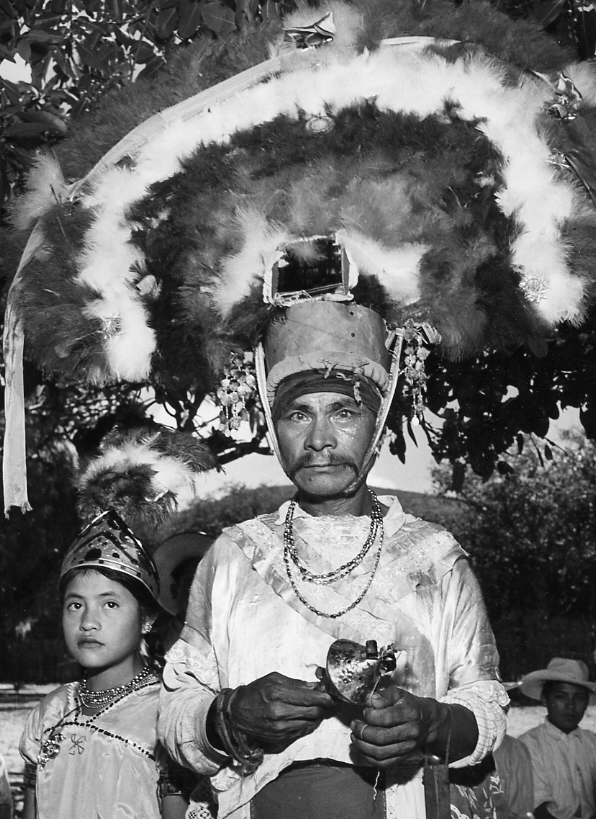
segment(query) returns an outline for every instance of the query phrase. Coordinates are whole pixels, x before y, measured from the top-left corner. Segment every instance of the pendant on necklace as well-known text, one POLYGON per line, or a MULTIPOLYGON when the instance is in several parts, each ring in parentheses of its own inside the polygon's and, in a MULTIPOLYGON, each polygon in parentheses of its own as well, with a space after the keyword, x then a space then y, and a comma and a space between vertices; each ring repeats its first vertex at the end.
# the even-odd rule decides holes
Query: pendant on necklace
POLYGON ((42 743, 38 760, 38 767, 43 769, 49 760, 54 759, 58 754, 60 750, 60 743, 64 741, 65 738, 63 734, 59 732, 53 733, 42 743))

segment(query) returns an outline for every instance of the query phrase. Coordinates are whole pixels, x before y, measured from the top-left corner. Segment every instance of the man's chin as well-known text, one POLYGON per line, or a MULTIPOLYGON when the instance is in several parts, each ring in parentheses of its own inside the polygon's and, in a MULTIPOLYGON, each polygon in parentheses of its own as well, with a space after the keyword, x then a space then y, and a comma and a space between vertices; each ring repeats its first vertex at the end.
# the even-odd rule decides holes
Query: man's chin
POLYGON ((290 478, 297 488, 300 494, 309 499, 330 500, 337 498, 348 497, 356 493, 360 484, 353 468, 343 465, 328 470, 324 469, 319 470, 310 468, 300 470, 290 478))

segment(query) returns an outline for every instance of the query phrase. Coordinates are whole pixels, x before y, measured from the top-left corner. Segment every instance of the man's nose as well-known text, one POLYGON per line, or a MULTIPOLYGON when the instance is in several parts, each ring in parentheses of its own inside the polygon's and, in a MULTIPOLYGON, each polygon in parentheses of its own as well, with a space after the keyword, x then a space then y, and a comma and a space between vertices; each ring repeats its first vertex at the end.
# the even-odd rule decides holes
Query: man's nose
POLYGON ((335 430, 332 423, 324 416, 314 418, 309 428, 305 443, 306 447, 318 451, 328 448, 333 448, 336 444, 335 430))

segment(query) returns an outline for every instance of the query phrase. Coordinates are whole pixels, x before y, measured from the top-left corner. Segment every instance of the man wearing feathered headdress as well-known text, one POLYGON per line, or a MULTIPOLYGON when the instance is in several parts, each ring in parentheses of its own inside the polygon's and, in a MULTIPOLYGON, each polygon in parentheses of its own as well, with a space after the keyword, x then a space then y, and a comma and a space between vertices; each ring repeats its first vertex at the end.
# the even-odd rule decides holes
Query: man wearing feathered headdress
MULTIPOLYGON (((495 746, 504 730, 507 698, 497 678, 497 654, 480 593, 465 554, 446 531, 404 514, 396 500, 373 495, 366 485, 398 384, 408 392, 413 421, 421 411, 427 354, 434 344, 451 359, 509 347, 548 334, 560 320, 581 322, 596 262, 595 197, 589 139, 596 120, 596 81, 590 68, 566 64, 567 56, 528 23, 512 23, 485 3, 363 1, 298 12, 273 44, 274 55, 263 63, 263 36, 255 33, 234 55, 246 70, 234 77, 223 48, 224 80, 141 124, 71 186, 52 162, 40 163, 20 212, 20 223, 36 224, 11 293, 8 328, 15 374, 25 335, 42 367, 98 383, 117 379, 197 388, 234 355, 218 390, 225 424, 233 428, 244 419, 257 384, 273 447, 298 492, 282 509, 225 531, 198 567, 181 639, 168 652, 159 729, 169 750, 182 764, 211 777, 221 819, 430 817, 482 815, 460 786, 449 789, 446 769, 475 765, 495 746), (255 372, 240 350, 257 337, 255 372), (345 690, 361 679, 364 699, 345 690)), ((159 108, 179 85, 205 87, 209 66, 190 62, 186 75, 180 65, 156 90, 145 88, 118 109, 118 120, 159 108)), ((18 429, 18 401, 9 401, 9 415, 18 429)), ((81 151, 71 150, 62 164, 76 163, 81 151)), ((17 485, 11 503, 24 504, 17 485)))
MULTIPOLYGON (((396 372, 395 333, 388 333, 380 315, 340 293, 341 285, 324 295, 301 288, 305 300, 281 308, 265 333, 260 357, 263 398, 282 466, 298 490, 295 498, 275 512, 226 530, 201 564, 192 592, 182 639, 171 649, 165 674, 160 723, 164 742, 181 762, 209 775, 219 798, 221 816, 273 818, 321 817, 340 819, 388 816, 425 816, 422 764, 428 754, 454 766, 477 764, 504 733, 507 698, 497 678, 498 658, 481 595, 463 551, 446 531, 404 514, 395 497, 378 497, 366 486, 396 372), (346 638, 361 645, 372 639, 396 647, 398 658, 388 686, 370 693, 363 708, 340 707, 318 680, 333 641, 346 638)), ((314 238, 308 254, 303 239, 298 260, 295 252, 284 253, 277 283, 325 278, 308 262, 321 253, 321 237, 314 238)), ((295 295, 279 297, 277 304, 291 303, 295 295)), ((334 260, 325 262, 327 279, 334 260)))

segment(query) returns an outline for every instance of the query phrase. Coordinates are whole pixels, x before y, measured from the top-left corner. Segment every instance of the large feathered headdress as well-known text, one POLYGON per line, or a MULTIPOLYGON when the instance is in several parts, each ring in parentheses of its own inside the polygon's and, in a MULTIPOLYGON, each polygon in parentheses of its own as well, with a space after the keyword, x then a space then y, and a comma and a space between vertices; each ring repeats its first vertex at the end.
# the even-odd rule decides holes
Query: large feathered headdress
POLYGON ((426 322, 439 330, 443 355, 457 357, 509 346, 546 333, 559 321, 581 322, 591 286, 596 255, 596 213, 591 198, 592 128, 596 121, 596 76, 592 67, 569 62, 568 55, 529 23, 513 22, 481 0, 456 6, 445 0, 359 0, 352 4, 333 2, 300 9, 281 30, 263 28, 254 36, 207 48, 205 59, 190 50, 160 82, 128 92, 111 114, 106 105, 58 161, 41 157, 18 213, 19 225, 33 231, 11 294, 12 329, 23 327, 29 352, 46 371, 96 383, 124 380, 213 389, 231 351, 250 345, 276 310, 275 299, 262 300, 273 270, 303 237, 331 236, 350 263, 350 288, 357 302, 380 313, 389 323, 426 322), (169 88, 188 97, 144 121, 115 144, 132 117, 162 109, 169 88))

